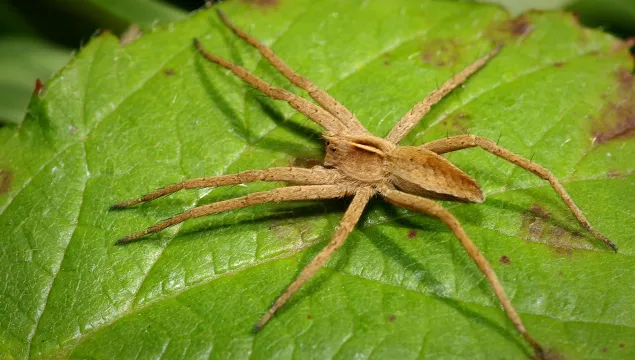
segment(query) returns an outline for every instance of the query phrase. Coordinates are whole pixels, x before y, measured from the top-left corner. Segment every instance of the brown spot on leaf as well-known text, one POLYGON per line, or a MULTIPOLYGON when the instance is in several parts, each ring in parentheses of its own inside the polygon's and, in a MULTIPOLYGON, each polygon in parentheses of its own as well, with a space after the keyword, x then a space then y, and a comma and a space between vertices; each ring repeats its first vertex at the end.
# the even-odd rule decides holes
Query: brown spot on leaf
POLYGON ((396 315, 392 314, 388 316, 387 320, 390 322, 394 322, 396 319, 396 315))
POLYGON ((507 255, 504 255, 500 257, 499 262, 503 264, 510 264, 511 260, 510 259, 507 255))
POLYGON ((548 212, 538 204, 534 204, 531 208, 531 212, 537 215, 545 218, 549 217, 549 212, 548 212))
POLYGON ((518 37, 528 35, 533 29, 533 25, 529 21, 529 17, 525 14, 526 15, 521 15, 511 20, 506 21, 502 26, 502 30, 508 32, 514 36, 518 37))
POLYGON ((605 353, 608 351, 607 347, 603 347, 602 350, 602 352, 606 352, 605 353))
POLYGON ((555 67, 560 68, 564 66, 564 62, 555 62, 554 65, 555 67))
POLYGON ((284 220, 274 220, 269 227, 269 230, 278 238, 282 240, 293 240, 295 241, 304 239, 306 234, 310 233, 313 223, 309 220, 300 221, 299 219, 290 220, 289 218, 284 220))
POLYGON ((621 68, 615 74, 620 86, 618 92, 619 103, 609 102, 603 108, 600 116, 593 121, 592 130, 592 137, 595 144, 602 144, 615 139, 635 136, 635 92, 633 76, 629 70, 621 68))
POLYGON ((391 61, 392 55, 390 52, 387 52, 382 55, 383 60, 383 64, 386 66, 390 66, 391 65, 391 61))
POLYGON ((631 89, 633 85, 633 75, 628 69, 624 68, 617 69, 616 76, 622 88, 622 89, 627 91, 631 89))
POLYGON ((467 134, 469 128, 471 124, 471 116, 466 113, 461 112, 457 113, 454 113, 445 119, 442 123, 445 128, 448 135, 460 135, 467 134))
POLYGON ((165 68, 164 70, 163 68, 163 73, 167 76, 173 76, 175 74, 175 70, 170 68, 165 68))
POLYGON ((417 233, 416 231, 411 229, 411 230, 408 231, 407 236, 408 239, 414 239, 416 237, 417 233))
POLYGON ((310 320, 312 319, 312 315, 311 314, 307 314, 306 317, 309 321, 310 320))
POLYGON ((13 172, 12 172, 7 169, 0 169, 0 194, 8 193, 11 187, 13 180, 13 172))
POLYGON ((243 0, 244 3, 260 7, 271 7, 276 6, 279 2, 279 0, 243 0))
POLYGON ((452 67, 457 63, 460 58, 460 54, 457 41, 452 39, 432 39, 422 44, 422 60, 428 64, 440 67, 452 67))
POLYGON ((546 244, 552 247, 555 253, 570 256, 573 254, 572 249, 592 249, 594 245, 592 241, 579 232, 567 229, 552 221, 550 213, 538 204, 535 204, 521 216, 522 221, 521 226, 518 232, 518 236, 532 242, 546 244))
POLYGON ((44 88, 44 84, 42 82, 40 78, 37 78, 35 82, 34 93, 35 94, 40 95, 44 88))
POLYGON ((489 39, 494 43, 500 45, 510 42, 516 42, 518 37, 526 36, 533 30, 533 26, 530 21, 530 15, 525 14, 513 19, 493 23, 485 29, 484 36, 489 39))
POLYGON ((624 343, 620 343, 619 346, 621 348, 625 348, 626 345, 624 343))

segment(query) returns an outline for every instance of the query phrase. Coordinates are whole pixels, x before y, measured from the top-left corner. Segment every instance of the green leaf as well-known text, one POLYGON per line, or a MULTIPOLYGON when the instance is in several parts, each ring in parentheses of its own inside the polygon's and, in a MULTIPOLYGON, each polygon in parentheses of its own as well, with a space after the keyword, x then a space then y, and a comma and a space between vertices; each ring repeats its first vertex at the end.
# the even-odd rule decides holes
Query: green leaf
MULTIPOLYGON (((529 358, 532 352, 503 313, 496 297, 449 230, 437 220, 374 200, 345 245, 318 275, 256 336, 249 331, 258 319, 332 234, 346 206, 347 200, 265 205, 193 220, 128 246, 114 246, 114 240, 191 207, 281 185, 263 184, 183 192, 126 211, 108 212, 108 206, 178 180, 309 162, 323 155, 317 127, 284 104, 267 99, 224 70, 205 61, 190 44, 196 36, 213 52, 240 64, 278 86, 292 87, 253 50, 223 27, 212 10, 150 33, 124 48, 110 33, 94 38, 32 101, 24 123, 0 129, 0 347, 6 358, 442 358, 529 358)), ((447 157, 480 181, 488 198, 484 204, 445 203, 491 262, 531 333, 544 345, 567 358, 621 359, 634 358, 635 245, 632 241, 635 193, 633 122, 635 92, 630 71, 634 63, 621 42, 601 32, 583 29, 571 16, 559 13, 529 14, 513 20, 497 6, 434 1, 358 2, 297 0, 222 4, 230 19, 272 47, 286 61, 353 110, 372 133, 383 136, 412 105, 501 40, 506 46, 490 64, 440 103, 402 143, 419 144, 436 138, 468 132, 499 140, 500 144, 547 167, 557 176, 597 228, 621 248, 614 254, 585 231, 545 181, 475 148, 451 154, 447 157)))

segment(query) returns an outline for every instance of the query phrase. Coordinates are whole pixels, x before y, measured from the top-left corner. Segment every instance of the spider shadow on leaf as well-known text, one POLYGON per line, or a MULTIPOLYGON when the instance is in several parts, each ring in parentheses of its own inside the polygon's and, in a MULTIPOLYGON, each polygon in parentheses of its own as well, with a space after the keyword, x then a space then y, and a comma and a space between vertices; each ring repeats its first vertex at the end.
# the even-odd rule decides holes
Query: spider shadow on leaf
MULTIPOLYGON (((274 222, 279 221, 286 220, 290 223, 294 220, 308 219, 317 216, 323 216, 331 214, 340 214, 345 208, 346 201, 338 200, 328 200, 317 204, 314 202, 299 203, 295 206, 290 206, 287 204, 269 204, 253 207, 253 211, 247 211, 240 209, 232 212, 228 212, 226 216, 220 216, 212 218, 201 219, 196 221, 185 230, 179 232, 179 236, 190 236, 198 234, 212 233, 217 230, 234 228, 238 226, 263 223, 270 223, 270 230, 274 222), (254 212, 259 214, 254 216, 254 212)), ((311 244, 307 246, 313 246, 316 244, 311 244)))
MULTIPOLYGON (((400 264, 402 268, 412 272, 423 273, 423 277, 419 280, 425 288, 432 292, 437 300, 454 309, 466 317, 485 325, 507 340, 517 345, 528 357, 533 356, 520 338, 516 337, 505 327, 480 313, 468 309, 459 301, 443 295, 443 284, 437 280, 420 260, 407 253, 393 238, 380 231, 374 231, 370 234, 368 227, 361 226, 361 230, 369 241, 373 243, 385 255, 400 264)), ((375 206, 381 207, 391 220, 390 221, 402 228, 426 231, 434 230, 435 233, 442 233, 453 234, 450 230, 431 217, 409 216, 405 217, 398 212, 396 207, 377 200, 375 206)), ((478 270, 471 267, 469 256, 459 250, 455 261, 460 264, 454 268, 479 276, 478 270)), ((462 222, 476 225, 481 223, 482 216, 479 215, 481 211, 478 207, 472 206, 475 210, 470 212, 470 218, 461 218, 462 222)), ((496 304, 496 297, 492 295, 488 283, 483 281, 478 284, 479 290, 496 304)), ((508 318, 505 324, 510 324, 508 318)), ((435 241, 425 239, 421 241, 435 241)))
MULTIPOLYGON (((273 139, 266 133, 263 137, 259 137, 251 131, 244 121, 239 121, 243 118, 222 95, 218 88, 210 78, 210 70, 217 76, 234 82, 235 77, 225 73, 222 68, 210 69, 202 64, 207 63, 204 58, 196 57, 195 62, 195 69, 207 95, 211 99, 210 103, 215 105, 225 116, 229 121, 235 132, 247 143, 268 150, 289 153, 289 149, 300 148, 298 143, 279 139, 273 139)), ((244 89, 244 107, 248 107, 250 102, 255 102, 268 119, 275 123, 275 125, 286 130, 304 141, 310 141, 314 144, 309 148, 319 148, 323 157, 323 145, 321 139, 321 133, 315 129, 285 117, 274 104, 272 100, 265 95, 237 81, 236 89, 244 89)), ((230 41, 224 31, 221 31, 234 62, 239 64, 243 62, 235 42, 230 41)), ((298 157, 315 156, 314 152, 309 154, 305 151, 297 154, 289 154, 298 157)), ((273 74, 278 75, 273 67, 265 66, 268 76, 273 74)), ((258 62, 258 67, 263 63, 264 59, 258 62)))
POLYGON ((579 228, 575 226, 575 218, 567 216, 570 215, 558 207, 557 199, 543 192, 526 189, 528 196, 534 200, 534 206, 524 207, 515 202, 496 198, 488 199, 486 205, 491 206, 503 211, 510 211, 517 215, 520 219, 519 228, 515 231, 506 235, 520 238, 526 242, 543 244, 553 248, 558 252, 558 249, 577 250, 581 250, 602 251, 600 246, 595 243, 594 238, 586 233, 583 228, 579 228), (534 222, 539 220, 545 225, 549 225, 552 230, 555 229, 562 234, 568 234, 576 239, 565 237, 558 239, 550 239, 557 234, 537 234, 533 237, 528 234, 523 235, 524 231, 531 234, 532 230, 526 228, 526 222, 534 222), (553 213, 543 208, 554 209, 553 213))

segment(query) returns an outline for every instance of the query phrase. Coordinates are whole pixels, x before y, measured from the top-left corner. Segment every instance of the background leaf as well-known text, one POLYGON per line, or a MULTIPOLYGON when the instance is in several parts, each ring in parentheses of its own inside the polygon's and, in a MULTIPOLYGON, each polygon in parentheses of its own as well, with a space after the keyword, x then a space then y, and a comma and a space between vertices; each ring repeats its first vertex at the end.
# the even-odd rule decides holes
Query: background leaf
MULTIPOLYGON (((263 97, 217 66, 205 62, 190 44, 198 36, 209 49, 252 70, 275 85, 291 88, 281 76, 219 23, 213 11, 203 11, 182 22, 167 25, 124 47, 108 32, 93 39, 32 101, 24 123, 0 129, 0 288, 0 353, 9 358, 246 358, 523 358, 532 354, 503 313, 489 287, 450 232, 436 220, 374 201, 345 246, 319 275, 256 337, 249 332, 256 320, 330 237, 348 201, 267 205, 195 220, 129 246, 113 246, 116 239, 190 207, 277 186, 265 184, 185 192, 126 211, 107 213, 109 205, 181 179, 298 163, 307 164, 323 155, 317 127, 285 105, 263 97)), ((500 144, 553 170, 597 228, 621 247, 614 255, 583 230, 545 182, 475 148, 449 155, 450 159, 481 182, 489 199, 483 204, 446 203, 493 265, 533 336, 567 358, 632 358, 635 337, 633 236, 633 96, 632 60, 622 43, 601 32, 582 29, 573 17, 557 13, 529 14, 513 20, 498 7, 437 1, 355 2, 307 1, 223 4, 231 19, 269 45, 290 64, 351 108, 373 134, 384 136, 402 114, 442 82, 499 42, 507 43, 500 55, 466 84, 442 101, 403 143, 414 144, 467 131, 499 140, 500 144)))
MULTIPOLYGON (((132 1, 118 0, 88 0, 88 3, 119 18, 124 20, 129 23, 139 25, 145 30, 150 30, 155 23, 159 21, 164 22, 179 20, 185 18, 185 12, 172 5, 160 1, 150 0, 132 1)), ((85 0, 72 0, 78 4, 86 1, 85 0)))
POLYGON ((17 124, 23 120, 32 93, 37 90, 36 79, 43 83, 68 61, 71 56, 69 51, 57 47, 40 40, 32 38, 15 36, 17 37, 0 37, 0 62, 2 66, 2 72, 0 72, 0 115, 0 122, 5 121, 17 124))
POLYGON ((530 10, 542 10, 565 9, 574 13, 581 23, 586 26, 602 28, 605 31, 611 32, 625 38, 632 37, 635 35, 635 2, 628 0, 484 0, 480 2, 501 4, 513 14, 517 15, 530 10))

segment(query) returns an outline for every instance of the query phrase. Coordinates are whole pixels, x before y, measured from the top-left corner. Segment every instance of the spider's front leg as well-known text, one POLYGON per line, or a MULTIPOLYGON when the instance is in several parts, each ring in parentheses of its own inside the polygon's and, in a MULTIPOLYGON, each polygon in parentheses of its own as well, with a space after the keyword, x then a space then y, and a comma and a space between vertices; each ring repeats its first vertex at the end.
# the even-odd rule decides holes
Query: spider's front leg
POLYGON ((499 51, 501 47, 496 47, 486 55, 469 65, 459 73, 455 75, 444 83, 441 87, 431 92, 425 99, 418 103, 402 117, 398 123, 392 129, 385 139, 394 144, 398 144, 419 122, 430 110, 432 106, 436 104, 454 89, 462 84, 472 75, 487 64, 499 51))
POLYGON ((381 195, 388 201, 396 205, 427 214, 438 218, 446 224, 458 239, 468 254, 476 264, 480 271, 484 274, 502 305, 508 317, 512 322, 516 328, 526 340, 534 349, 539 358, 544 358, 545 353, 542 347, 529 333, 526 329, 520 317, 507 296, 501 283, 491 265, 465 232, 460 223, 450 212, 435 202, 431 200, 392 189, 385 188, 381 191, 381 195))
POLYGON ((440 154, 473 147, 479 147, 536 175, 549 182, 557 193, 573 213, 582 226, 590 232, 616 252, 618 251, 617 245, 593 228, 583 213, 574 202, 564 187, 560 182, 548 169, 533 162, 502 147, 497 145, 494 141, 483 137, 472 135, 460 135, 425 143, 423 147, 436 153, 440 154))

